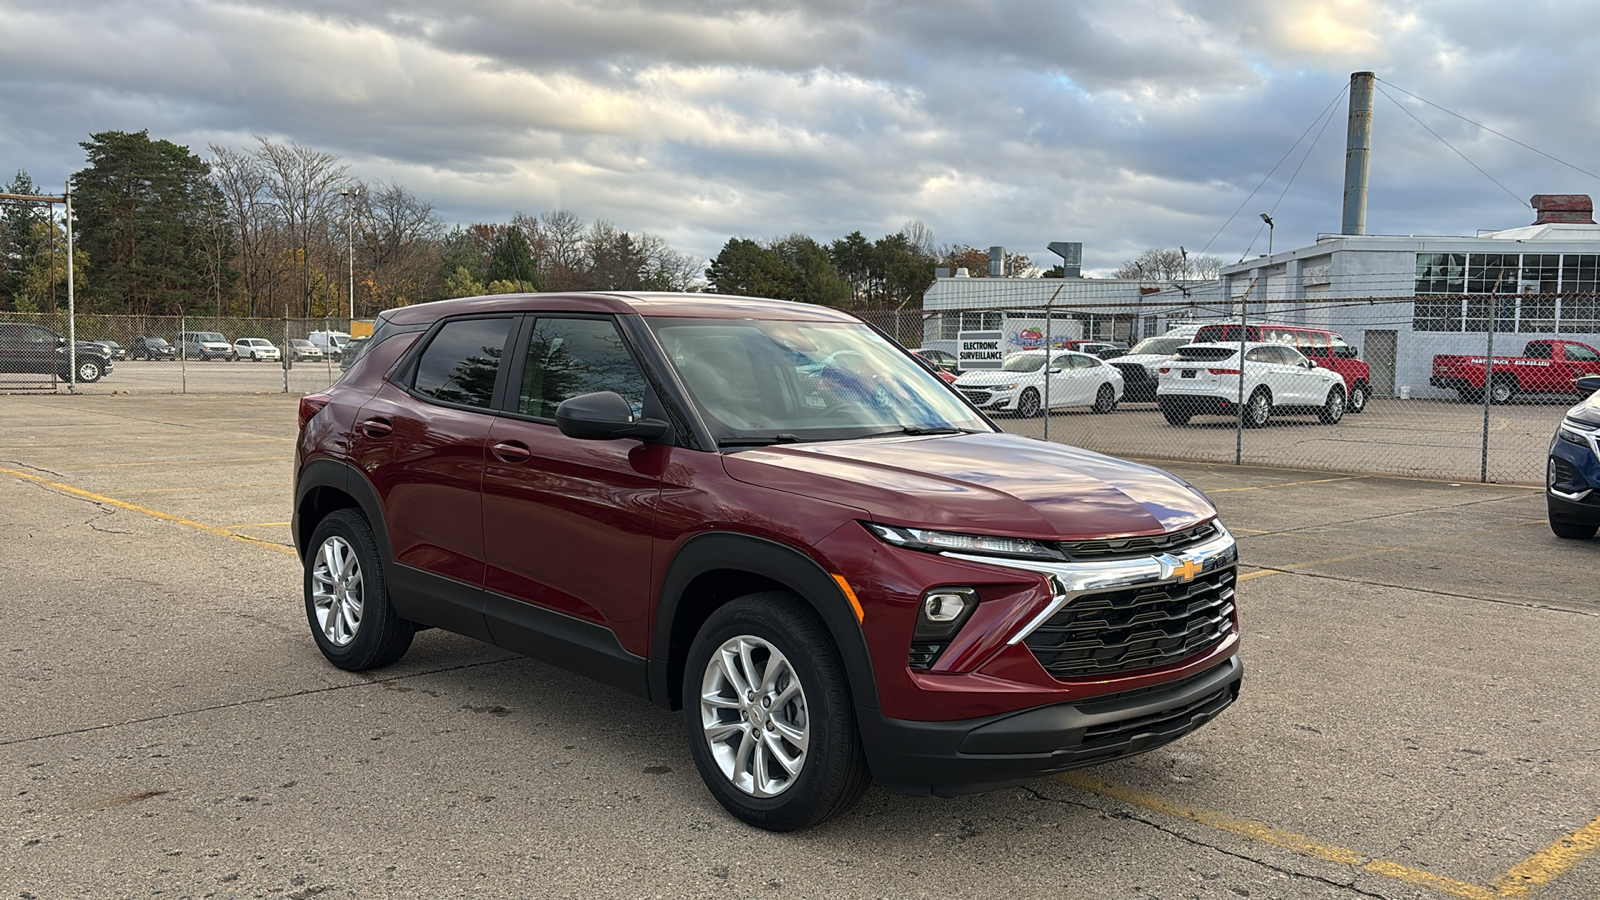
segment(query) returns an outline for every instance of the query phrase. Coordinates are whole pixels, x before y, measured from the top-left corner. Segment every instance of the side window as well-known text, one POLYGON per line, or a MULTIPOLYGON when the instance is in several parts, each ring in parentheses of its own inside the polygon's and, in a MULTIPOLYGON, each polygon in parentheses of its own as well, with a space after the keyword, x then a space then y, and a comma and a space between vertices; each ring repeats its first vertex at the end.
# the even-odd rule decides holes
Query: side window
POLYGON ((1304 356, 1325 359, 1330 358, 1330 335, 1326 332, 1299 332, 1297 348, 1304 356))
POLYGON ((538 318, 529 343, 518 404, 519 413, 540 418, 553 418, 558 404, 571 397, 597 391, 614 391, 628 401, 636 417, 642 414, 645 383, 641 370, 623 340, 614 322, 608 319, 538 318))
POLYGON ((1600 359, 1595 352, 1584 346, 1573 344, 1565 344, 1566 354, 1566 358, 1571 361, 1579 361, 1592 362, 1600 359))
POLYGON ((1270 347, 1255 347, 1249 349, 1246 354, 1246 361, 1250 362, 1265 363, 1276 363, 1280 361, 1276 354, 1276 348, 1270 347))
POLYGON ((491 407, 496 377, 509 331, 514 320, 507 318, 450 321, 445 324, 429 343, 419 358, 413 385, 415 391, 442 402, 481 408, 491 407))

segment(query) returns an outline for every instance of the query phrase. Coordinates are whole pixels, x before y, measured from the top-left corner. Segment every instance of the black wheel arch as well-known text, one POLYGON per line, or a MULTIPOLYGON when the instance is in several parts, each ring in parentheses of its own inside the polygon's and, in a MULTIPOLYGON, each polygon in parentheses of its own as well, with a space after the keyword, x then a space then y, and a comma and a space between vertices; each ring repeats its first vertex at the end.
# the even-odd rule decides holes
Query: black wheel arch
POLYGON ((852 605, 832 576, 809 556, 785 544, 753 536, 713 531, 690 538, 675 554, 662 581, 655 616, 648 676, 651 701, 668 709, 680 709, 685 658, 697 631, 714 610, 737 597, 763 590, 787 590, 797 595, 819 616, 831 636, 848 675, 854 706, 879 708, 876 680, 863 632, 852 605))
POLYGON ((382 561, 387 568, 393 563, 393 557, 388 532, 376 490, 359 469, 343 461, 323 458, 310 461, 298 472, 295 484, 295 499, 291 527, 297 552, 303 560, 311 536, 322 519, 338 509, 355 508, 364 514, 376 537, 382 561))

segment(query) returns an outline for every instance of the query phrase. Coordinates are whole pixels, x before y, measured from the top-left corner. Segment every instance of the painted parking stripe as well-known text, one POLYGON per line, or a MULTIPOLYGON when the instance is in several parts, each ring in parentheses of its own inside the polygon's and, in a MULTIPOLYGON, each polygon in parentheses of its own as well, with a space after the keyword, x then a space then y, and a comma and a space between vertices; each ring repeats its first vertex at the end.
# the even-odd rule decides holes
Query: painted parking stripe
POLYGON ((278 481, 280 482, 251 483, 205 486, 192 486, 174 488, 146 489, 108 492, 109 496, 124 496, 160 493, 191 492, 200 492, 229 489, 271 486, 286 486, 292 483, 288 481, 278 481))
POLYGON ((151 516, 158 519, 182 525, 212 534, 288 555, 296 555, 295 549, 290 546, 235 533, 223 528, 165 513, 65 484, 13 469, 0 468, 0 473, 38 484, 95 502, 151 516))
POLYGON ((1221 813, 1176 804, 1158 795, 1108 783, 1084 772, 1068 772, 1052 779, 1072 787, 1174 818, 1182 819, 1309 856, 1469 900, 1520 900, 1545 887, 1600 852, 1600 817, 1528 857, 1494 880, 1490 886, 1482 886, 1385 859, 1378 858, 1312 838, 1221 813))

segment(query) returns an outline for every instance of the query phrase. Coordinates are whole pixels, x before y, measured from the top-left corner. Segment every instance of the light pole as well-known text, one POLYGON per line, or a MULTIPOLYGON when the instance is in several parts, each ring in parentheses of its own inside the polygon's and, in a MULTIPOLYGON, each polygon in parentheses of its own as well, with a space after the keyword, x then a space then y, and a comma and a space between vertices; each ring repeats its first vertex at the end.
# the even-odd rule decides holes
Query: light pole
POLYGON ((354 303, 353 240, 353 223, 354 219, 352 207, 354 201, 359 197, 360 187, 347 187, 340 190, 340 195, 345 198, 347 225, 347 229, 349 276, 349 313, 352 323, 355 317, 354 303))
POLYGON ((1273 238, 1275 229, 1273 218, 1266 213, 1260 213, 1260 218, 1269 226, 1269 250, 1268 257, 1272 256, 1273 238))

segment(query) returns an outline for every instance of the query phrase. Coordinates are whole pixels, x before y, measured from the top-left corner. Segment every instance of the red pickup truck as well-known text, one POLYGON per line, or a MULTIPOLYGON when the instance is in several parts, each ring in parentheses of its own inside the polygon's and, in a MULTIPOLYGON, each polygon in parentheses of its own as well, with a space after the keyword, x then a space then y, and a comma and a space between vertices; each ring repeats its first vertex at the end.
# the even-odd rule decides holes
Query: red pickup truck
POLYGON ((1541 339, 1527 342, 1521 357, 1494 357, 1492 367, 1487 365, 1485 356, 1439 354, 1434 357, 1430 384, 1435 387, 1455 390, 1462 402, 1481 402, 1487 382, 1492 403, 1505 403, 1518 393, 1582 394, 1575 382, 1581 376, 1600 373, 1600 353, 1588 345, 1576 341, 1541 339))

